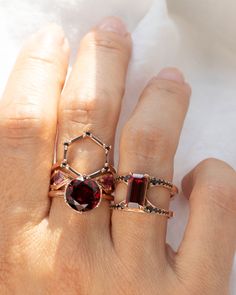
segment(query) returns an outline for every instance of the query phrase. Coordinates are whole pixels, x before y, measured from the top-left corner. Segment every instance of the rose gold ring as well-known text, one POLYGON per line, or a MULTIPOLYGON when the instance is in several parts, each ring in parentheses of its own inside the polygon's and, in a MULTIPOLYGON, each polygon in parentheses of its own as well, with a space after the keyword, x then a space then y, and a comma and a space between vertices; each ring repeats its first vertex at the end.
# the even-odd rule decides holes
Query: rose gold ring
POLYGON ((171 196, 178 192, 178 189, 171 183, 162 179, 158 179, 150 176, 148 174, 144 174, 130 173, 129 175, 121 176, 116 177, 116 181, 121 181, 128 185, 126 199, 117 204, 113 203, 110 205, 111 209, 116 209, 134 212, 147 213, 154 213, 159 215, 166 216, 169 218, 173 216, 173 212, 162 208, 156 207, 148 200, 147 195, 147 191, 150 186, 160 186, 166 188, 170 191, 171 196))
POLYGON ((117 204, 112 204, 111 203, 110 208, 116 210, 121 210, 131 212, 143 213, 156 214, 162 216, 169 217, 167 218, 172 218, 174 215, 173 211, 167 210, 162 208, 156 207, 151 204, 149 204, 142 206, 138 204, 136 205, 138 206, 131 207, 124 201, 121 202, 117 204))
POLYGON ((147 189, 151 187, 161 187, 166 189, 169 190, 171 198, 178 194, 178 189, 174 184, 169 181, 159 178, 154 177, 147 174, 136 174, 131 172, 127 175, 116 176, 116 182, 122 182, 129 186, 129 184, 137 179, 139 179, 135 181, 141 182, 145 182, 145 187, 146 185, 147 189))
POLYGON ((65 203, 75 210, 80 213, 88 211, 98 207, 103 199, 111 201, 115 198, 111 195, 114 191, 115 187, 115 176, 116 172, 113 166, 109 165, 109 153, 112 147, 103 143, 100 139, 96 137, 90 132, 84 132, 82 135, 68 141, 64 142, 64 159, 59 163, 54 164, 52 168, 50 189, 49 193, 49 197, 64 197, 65 203), (105 163, 101 169, 90 174, 83 174, 74 169, 68 162, 68 152, 70 145, 87 137, 104 149, 105 155, 105 163))

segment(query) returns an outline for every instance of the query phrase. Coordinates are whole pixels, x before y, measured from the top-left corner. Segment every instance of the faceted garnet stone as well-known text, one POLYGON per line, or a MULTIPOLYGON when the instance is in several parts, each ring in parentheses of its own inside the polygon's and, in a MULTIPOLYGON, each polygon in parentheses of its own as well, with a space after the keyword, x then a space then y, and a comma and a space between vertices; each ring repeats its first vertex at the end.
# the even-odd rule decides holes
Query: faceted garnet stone
POLYGON ((106 194, 111 194, 115 189, 115 181, 114 177, 112 173, 107 173, 103 175, 98 178, 98 180, 97 180, 102 187, 106 194))
POLYGON ((64 175, 61 171, 56 171, 58 172, 54 173, 53 177, 51 179, 51 185, 57 185, 59 184, 65 180, 65 176, 64 175))
POLYGON ((148 179, 142 174, 132 174, 132 175, 129 179, 128 183, 128 187, 126 199, 126 204, 130 207, 138 207, 138 205, 144 206, 145 200, 146 192, 148 184, 148 179))
POLYGON ((66 202, 71 206, 74 210, 82 212, 91 210, 97 206, 100 200, 101 196, 100 189, 98 185, 95 181, 91 179, 81 180, 77 179, 73 179, 69 184, 67 187, 65 195, 66 202))

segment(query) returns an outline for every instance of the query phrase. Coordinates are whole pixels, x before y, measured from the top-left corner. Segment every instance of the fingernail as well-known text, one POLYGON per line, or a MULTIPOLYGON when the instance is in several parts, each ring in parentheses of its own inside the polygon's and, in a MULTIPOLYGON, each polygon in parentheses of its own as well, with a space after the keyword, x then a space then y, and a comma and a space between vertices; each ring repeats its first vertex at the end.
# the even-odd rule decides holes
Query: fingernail
POLYGON ((64 49, 62 50, 68 50, 69 45, 64 33, 64 32, 61 27, 56 24, 52 23, 52 24, 47 25, 40 29, 33 37, 38 39, 36 40, 41 43, 40 44, 47 46, 60 46, 64 49))
POLYGON ((160 79, 167 80, 171 80, 180 83, 184 83, 185 81, 185 79, 181 71, 175 68, 164 68, 166 69, 162 69, 156 77, 160 79))
POLYGON ((99 29, 103 31, 108 31, 116 33, 122 36, 124 36, 127 34, 127 30, 125 25, 119 18, 115 17, 108 17, 104 19, 103 20, 98 26, 99 29))

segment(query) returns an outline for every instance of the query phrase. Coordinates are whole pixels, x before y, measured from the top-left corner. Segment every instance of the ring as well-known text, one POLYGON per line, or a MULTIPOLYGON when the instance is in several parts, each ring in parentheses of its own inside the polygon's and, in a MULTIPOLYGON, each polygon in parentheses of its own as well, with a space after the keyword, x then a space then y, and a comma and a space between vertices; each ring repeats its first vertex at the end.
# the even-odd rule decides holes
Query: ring
POLYGON ((127 205, 124 200, 118 204, 111 204, 110 207, 111 209, 118 210, 122 210, 131 212, 146 213, 153 214, 157 214, 163 216, 167 216, 165 217, 171 218, 174 216, 174 212, 172 211, 157 207, 154 206, 150 204, 142 206, 138 205, 135 209, 135 207, 132 208, 127 206, 127 205))
POLYGON ((166 188, 170 191, 170 195, 172 196, 178 192, 177 187, 170 182, 162 179, 158 179, 154 177, 149 176, 148 174, 143 174, 131 173, 128 175, 116 176, 116 181, 123 182, 128 185, 126 199, 117 204, 113 203, 111 204, 110 208, 113 209, 123 210, 127 211, 145 213, 154 213, 159 215, 166 216, 169 218, 173 217, 173 212, 160 208, 153 206, 147 198, 147 191, 150 186, 160 186, 166 188))
POLYGON ((116 182, 122 182, 128 185, 129 184, 129 180, 135 178, 145 178, 145 179, 148 183, 147 185, 149 189, 149 187, 153 187, 157 186, 158 187, 162 187, 168 189, 170 193, 170 196, 171 198, 178 194, 178 189, 174 184, 169 181, 163 179, 150 176, 147 174, 139 174, 129 173, 131 174, 118 176, 116 178, 116 182))
POLYGON ((71 207, 71 208, 80 213, 86 212, 98 207, 103 199, 111 201, 115 198, 111 195, 114 191, 115 187, 115 176, 116 172, 113 166, 109 165, 109 153, 112 147, 103 143, 100 139, 96 137, 90 132, 84 132, 82 135, 63 143, 64 147, 64 156, 62 161, 53 165, 52 170, 49 197, 64 197, 65 203, 71 207), (91 139, 91 140, 104 149, 105 155, 105 163, 101 169, 90 174, 82 174, 69 165, 68 160, 68 152, 70 145, 87 137, 91 139))

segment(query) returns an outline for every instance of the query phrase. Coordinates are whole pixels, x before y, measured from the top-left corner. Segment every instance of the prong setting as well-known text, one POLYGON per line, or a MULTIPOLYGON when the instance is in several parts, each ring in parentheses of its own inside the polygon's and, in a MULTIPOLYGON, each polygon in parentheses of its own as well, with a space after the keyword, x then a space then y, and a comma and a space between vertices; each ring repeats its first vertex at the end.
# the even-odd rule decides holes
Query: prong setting
POLYGON ((57 179, 53 178, 50 188, 49 196, 53 197, 56 196, 64 196, 65 203, 77 212, 80 213, 86 212, 98 207, 103 199, 110 201, 114 200, 112 193, 114 192, 115 184, 114 174, 116 174, 115 170, 109 163, 109 155, 111 148, 111 146, 104 143, 97 137, 93 135, 90 131, 85 131, 81 135, 74 138, 63 143, 63 157, 62 161, 53 165, 52 174, 58 176, 60 182, 57 184, 57 179), (69 148, 73 143, 81 141, 86 138, 89 139, 104 150, 105 159, 102 168, 89 174, 82 174, 71 166, 68 159, 69 153, 69 148), (62 173, 62 176, 59 174, 62 173))

